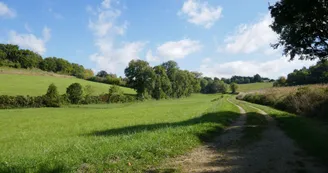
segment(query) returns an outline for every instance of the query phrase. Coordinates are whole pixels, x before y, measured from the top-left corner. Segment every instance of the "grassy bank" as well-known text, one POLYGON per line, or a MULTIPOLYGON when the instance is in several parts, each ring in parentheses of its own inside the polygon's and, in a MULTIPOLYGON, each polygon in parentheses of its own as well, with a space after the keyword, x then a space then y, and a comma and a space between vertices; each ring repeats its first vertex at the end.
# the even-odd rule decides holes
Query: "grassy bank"
POLYGON ((220 131, 234 119, 239 116, 239 110, 224 99, 211 100, 222 97, 219 95, 193 95, 192 97, 178 100, 151 101, 133 104, 89 105, 77 107, 57 108, 24 109, 0 110, 0 172, 73 172, 77 171, 96 172, 110 171, 115 172, 142 172, 158 164, 166 158, 181 154, 209 139, 220 131))

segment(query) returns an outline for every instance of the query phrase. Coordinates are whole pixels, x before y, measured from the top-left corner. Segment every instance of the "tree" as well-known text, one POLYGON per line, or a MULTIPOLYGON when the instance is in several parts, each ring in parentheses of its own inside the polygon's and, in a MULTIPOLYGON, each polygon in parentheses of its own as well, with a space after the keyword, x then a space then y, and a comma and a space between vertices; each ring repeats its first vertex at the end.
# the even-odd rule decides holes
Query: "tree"
POLYGON ((176 73, 175 79, 176 79, 173 84, 173 92, 175 97, 180 98, 184 96, 189 96, 192 92, 189 85, 190 85, 188 77, 188 75, 185 71, 179 70, 176 73))
POLYGON ((190 84, 189 84, 192 90, 192 93, 199 93, 201 89, 200 80, 198 76, 199 75, 193 72, 186 71, 186 72, 188 75, 189 80, 190 84))
POLYGON ((236 93, 237 89, 238 89, 238 85, 236 83, 232 83, 230 84, 230 88, 232 92, 232 93, 236 93))
POLYGON ((280 76, 282 77, 279 77, 279 79, 273 83, 274 88, 275 87, 279 87, 286 86, 287 85, 286 81, 287 81, 285 77, 284 76, 280 76))
POLYGON ((154 87, 155 75, 153 68, 150 67, 148 62, 141 60, 131 60, 128 66, 125 70, 125 76, 128 78, 127 85, 132 88, 136 90, 139 99, 143 99, 149 97, 154 87))
POLYGON ((228 88, 228 86, 222 81, 218 81, 218 92, 221 93, 226 93, 228 88))
POLYGON ((0 50, 0 60, 5 60, 7 57, 6 53, 4 51, 0 50))
POLYGON ((153 68, 156 76, 154 88, 154 90, 152 94, 153 98, 157 99, 161 99, 169 97, 172 93, 172 86, 171 82, 166 73, 166 71, 164 67, 162 66, 156 66, 153 68))
POLYGON ((46 95, 44 96, 45 100, 43 101, 45 101, 45 105, 48 107, 60 107, 60 96, 57 90, 57 88, 53 83, 49 85, 46 95))
POLYGON ((105 71, 103 70, 99 72, 98 72, 96 76, 101 77, 105 77, 109 74, 105 71))
POLYGON ((90 69, 85 69, 84 72, 84 79, 88 79, 94 76, 94 74, 92 70, 90 69))
POLYGON ((39 65, 42 60, 42 57, 38 54, 32 51, 28 50, 20 50, 17 54, 17 58, 22 68, 39 68, 39 65))
POLYGON ((67 60, 60 58, 55 58, 56 64, 56 72, 62 73, 65 74, 71 74, 71 73, 73 69, 72 65, 67 60))
POLYGON ((259 74, 255 74, 257 75, 254 75, 254 82, 262 82, 262 79, 260 75, 259 74))
POLYGON ((201 90, 202 93, 206 93, 205 90, 205 89, 209 82, 204 78, 202 78, 200 82, 201 90))
POLYGON ((179 69, 179 67, 177 63, 176 62, 171 60, 172 61, 164 62, 162 65, 166 71, 166 73, 172 83, 175 79, 175 75, 179 69))
POLYGON ((45 58, 40 64, 40 69, 46 71, 53 72, 57 72, 56 58, 47 57, 49 58, 45 58))
POLYGON ((85 72, 85 70, 83 66, 75 63, 70 64, 72 65, 72 74, 70 75, 76 76, 78 78, 84 78, 85 72))
POLYGON ((86 85, 83 90, 84 91, 84 95, 87 97, 88 97, 94 94, 95 90, 94 87, 93 87, 90 85, 86 85))
POLYGON ((83 89, 81 85, 82 84, 76 83, 71 84, 66 90, 66 93, 69 99, 72 104, 78 104, 83 98, 83 89))
POLYGON ((304 1, 296 0, 281 0, 272 5, 269 8, 273 21, 271 28, 280 36, 278 42, 278 43, 272 45, 275 49, 279 47, 283 47, 285 55, 290 55, 290 60, 294 59, 296 55, 300 55, 300 59, 310 59, 312 60, 317 58, 322 59, 327 59, 328 55, 328 34, 327 30, 328 26, 328 1, 324 0, 308 0, 304 1))

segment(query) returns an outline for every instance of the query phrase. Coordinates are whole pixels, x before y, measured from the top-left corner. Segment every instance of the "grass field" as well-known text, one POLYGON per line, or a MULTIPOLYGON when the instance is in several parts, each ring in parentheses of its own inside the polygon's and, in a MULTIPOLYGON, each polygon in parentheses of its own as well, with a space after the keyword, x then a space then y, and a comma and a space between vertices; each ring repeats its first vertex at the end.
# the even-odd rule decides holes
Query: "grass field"
POLYGON ((269 82, 264 82, 262 83, 257 83, 243 84, 239 84, 238 86, 238 90, 236 91, 240 92, 244 92, 258 90, 269 88, 271 88, 273 85, 273 83, 269 82))
MULTIPOLYGON (((107 93, 110 85, 99 83, 84 80, 73 77, 58 76, 40 75, 33 75, 27 74, 29 75, 19 74, 4 74, 0 73, 0 95, 22 95, 39 96, 45 94, 49 85, 53 83, 58 87, 58 91, 62 94, 66 93, 66 88, 71 84, 77 82, 84 86, 86 85, 90 85, 94 88, 95 94, 107 93)), ((133 89, 127 88, 122 87, 123 91, 128 94, 135 94, 135 91, 133 89)))
POLYGON ((152 101, 130 104, 89 105, 74 107, 0 110, 0 172, 73 172, 77 171, 96 172, 110 171, 115 172, 143 172, 159 164, 167 158, 182 154, 205 141, 209 140, 233 120, 239 116, 239 109, 228 102, 220 95, 205 95, 197 94, 188 98, 175 100, 152 101))

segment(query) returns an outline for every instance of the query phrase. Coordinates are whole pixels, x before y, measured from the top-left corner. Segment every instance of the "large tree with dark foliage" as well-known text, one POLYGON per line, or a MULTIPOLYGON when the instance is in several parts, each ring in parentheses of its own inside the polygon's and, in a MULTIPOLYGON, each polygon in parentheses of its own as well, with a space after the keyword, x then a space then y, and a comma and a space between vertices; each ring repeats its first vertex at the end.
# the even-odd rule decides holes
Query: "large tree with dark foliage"
POLYGON ((300 55, 300 59, 327 59, 328 55, 328 0, 281 0, 272 5, 269 8, 273 21, 271 28, 280 36, 278 43, 272 45, 274 48, 283 47, 285 55, 290 55, 290 59, 293 60, 296 55, 300 55))
POLYGON ((150 67, 148 62, 141 60, 134 60, 130 61, 129 65, 125 70, 125 74, 128 79, 127 84, 130 87, 135 89, 139 98, 142 99, 149 97, 154 86, 155 78, 155 74, 152 67, 150 67))

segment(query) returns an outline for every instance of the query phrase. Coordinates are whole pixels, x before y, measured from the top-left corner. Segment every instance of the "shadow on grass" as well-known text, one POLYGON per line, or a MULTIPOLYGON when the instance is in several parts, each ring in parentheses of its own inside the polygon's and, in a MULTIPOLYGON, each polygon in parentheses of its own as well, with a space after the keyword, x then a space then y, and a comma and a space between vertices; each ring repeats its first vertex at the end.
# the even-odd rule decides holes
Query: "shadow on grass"
POLYGON ((320 121, 310 118, 299 116, 294 116, 290 114, 287 113, 283 114, 269 114, 277 120, 279 126, 286 134, 288 136, 295 141, 297 145, 304 149, 308 154, 313 156, 319 159, 326 165, 328 165, 328 132, 327 127, 325 122, 320 121))
MULTIPOLYGON (((184 127, 205 123, 214 123, 214 127, 204 132, 200 132, 196 134, 200 139, 202 141, 207 142, 212 141, 213 137, 218 135, 218 133, 222 132, 224 126, 231 124, 234 120, 241 115, 238 113, 226 111, 218 112, 208 113, 203 115, 199 117, 184 121, 169 123, 164 123, 150 124, 131 126, 119 128, 100 131, 95 131, 91 133, 83 135, 100 136, 113 136, 134 134, 149 131, 154 131, 167 128, 171 128, 184 127)), ((25 167, 4 165, 0 162, 0 172, 25 172, 50 173, 68 172, 72 171, 64 164, 58 163, 51 163, 43 165, 35 165, 36 167, 27 168, 25 167), (27 169, 32 169, 28 172, 27 169)), ((175 172, 175 169, 166 169, 159 172, 175 172)), ((158 170, 153 170, 156 172, 158 170)))
POLYGON ((166 128, 175 128, 185 126, 190 126, 203 123, 212 123, 220 125, 224 125, 222 126, 216 126, 217 128, 209 130, 203 133, 200 133, 199 136, 200 139, 205 142, 210 141, 213 136, 218 134, 215 134, 223 130, 223 126, 226 126, 232 123, 240 114, 235 112, 225 111, 221 111, 223 112, 217 112, 207 113, 199 117, 198 117, 184 121, 177 122, 171 123, 166 123, 148 124, 138 125, 119 128, 110 129, 99 131, 95 131, 91 133, 90 133, 86 135, 97 136, 112 136, 127 135, 144 132, 149 131, 154 131, 166 128))

